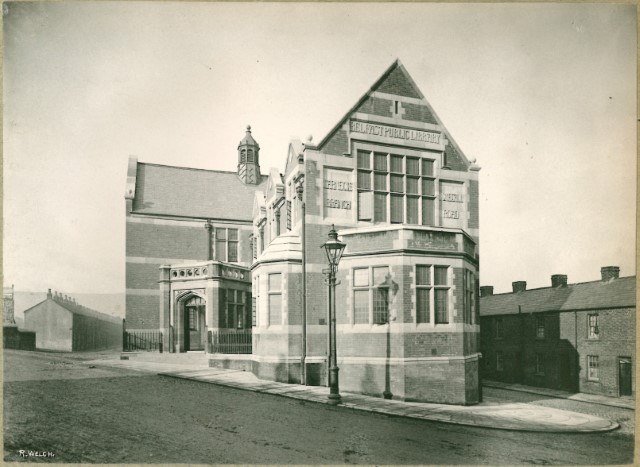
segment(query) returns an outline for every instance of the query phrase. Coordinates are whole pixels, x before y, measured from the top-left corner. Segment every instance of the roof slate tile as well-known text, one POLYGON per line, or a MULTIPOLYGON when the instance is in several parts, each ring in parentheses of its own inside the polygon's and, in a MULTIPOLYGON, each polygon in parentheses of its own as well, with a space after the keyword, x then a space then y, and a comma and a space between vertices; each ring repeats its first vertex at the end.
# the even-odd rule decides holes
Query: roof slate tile
POLYGON ((621 278, 606 282, 597 281, 573 284, 563 287, 534 289, 513 293, 491 295, 480 298, 480 314, 483 316, 518 313, 520 309, 524 313, 552 311, 567 311, 603 308, 635 307, 636 299, 636 276, 621 278))
POLYGON ((142 163, 138 163, 135 197, 132 212, 137 214, 162 215, 211 219, 221 219, 251 221, 251 217, 255 193, 266 185, 267 177, 263 175, 260 185, 246 185, 241 181, 236 172, 229 172, 197 169, 142 163))

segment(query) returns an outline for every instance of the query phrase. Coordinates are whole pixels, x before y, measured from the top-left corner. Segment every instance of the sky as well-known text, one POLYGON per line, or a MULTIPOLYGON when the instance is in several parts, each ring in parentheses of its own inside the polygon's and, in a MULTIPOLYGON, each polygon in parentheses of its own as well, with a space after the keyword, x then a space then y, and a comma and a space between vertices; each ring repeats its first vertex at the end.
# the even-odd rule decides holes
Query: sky
POLYGON ((525 280, 530 288, 549 286, 551 274, 567 274, 570 283, 600 279, 601 266, 618 265, 622 276, 635 275, 636 163, 636 6, 617 4, 316 4, 145 2, 100 2, 8 3, 4 3, 3 174, 3 281, 19 290, 41 292, 49 288, 67 293, 123 293, 125 288, 125 183, 128 157, 135 156, 142 162, 231 171, 236 170, 238 144, 248 123, 261 147, 262 173, 273 167, 283 171, 290 138, 320 140, 395 60, 399 58, 467 157, 482 167, 480 174, 480 283, 494 286, 496 293, 511 291, 511 281, 525 280))

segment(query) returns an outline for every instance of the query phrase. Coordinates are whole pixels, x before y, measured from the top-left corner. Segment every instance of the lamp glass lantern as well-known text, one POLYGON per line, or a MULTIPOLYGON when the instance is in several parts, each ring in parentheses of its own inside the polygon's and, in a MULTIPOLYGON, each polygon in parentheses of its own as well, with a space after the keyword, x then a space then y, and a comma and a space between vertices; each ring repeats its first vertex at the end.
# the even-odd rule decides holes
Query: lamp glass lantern
POLYGON ((330 239, 322 245, 325 250, 329 264, 334 271, 336 270, 346 246, 346 244, 337 239, 338 236, 333 225, 328 235, 330 239))

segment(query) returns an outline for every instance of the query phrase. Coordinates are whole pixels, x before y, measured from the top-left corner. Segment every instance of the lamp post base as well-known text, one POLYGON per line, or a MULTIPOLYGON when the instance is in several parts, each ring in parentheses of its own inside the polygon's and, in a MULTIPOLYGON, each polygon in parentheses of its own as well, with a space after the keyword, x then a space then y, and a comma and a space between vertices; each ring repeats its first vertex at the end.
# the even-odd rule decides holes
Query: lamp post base
POLYGON ((341 403, 341 396, 339 393, 339 383, 338 376, 339 368, 336 366, 334 366, 329 369, 329 379, 330 393, 328 396, 330 406, 331 405, 337 405, 341 403))
POLYGON ((341 404, 341 395, 339 394, 329 394, 328 399, 329 399, 328 404, 331 405, 337 405, 341 404))

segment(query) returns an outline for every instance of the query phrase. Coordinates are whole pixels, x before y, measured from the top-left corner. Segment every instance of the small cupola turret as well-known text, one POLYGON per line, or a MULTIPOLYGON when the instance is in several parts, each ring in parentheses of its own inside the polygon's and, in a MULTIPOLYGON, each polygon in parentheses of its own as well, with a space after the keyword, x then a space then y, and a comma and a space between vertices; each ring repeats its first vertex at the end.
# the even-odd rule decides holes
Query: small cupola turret
POLYGON ((238 175, 245 184, 258 184, 261 179, 259 161, 259 145, 252 136, 251 131, 251 126, 247 124, 245 137, 240 142, 238 148, 238 175))

